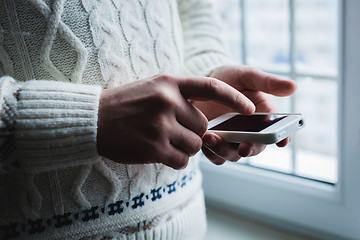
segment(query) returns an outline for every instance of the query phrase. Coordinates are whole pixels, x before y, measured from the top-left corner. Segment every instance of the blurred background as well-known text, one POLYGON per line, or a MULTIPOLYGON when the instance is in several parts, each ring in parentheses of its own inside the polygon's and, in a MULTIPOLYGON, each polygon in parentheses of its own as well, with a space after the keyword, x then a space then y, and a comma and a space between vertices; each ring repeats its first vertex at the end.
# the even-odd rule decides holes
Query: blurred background
POLYGON ((337 143, 338 89, 338 4, 336 0, 216 0, 220 11, 224 28, 224 34, 229 50, 233 57, 238 63, 254 66, 267 72, 274 73, 283 77, 295 80, 298 85, 298 90, 294 96, 287 98, 273 98, 280 112, 292 112, 301 113, 305 116, 306 127, 294 136, 291 147, 281 151, 277 151, 270 147, 265 153, 253 158, 244 160, 242 163, 332 183, 336 183, 337 179, 337 143))
MULTIPOLYGON (((298 87, 296 94, 290 97, 282 98, 271 97, 278 107, 279 112, 301 113, 305 116, 306 127, 294 136, 290 145, 280 150, 274 146, 269 146, 266 150, 256 157, 242 159, 238 164, 266 171, 278 173, 325 184, 331 186, 336 185, 338 180, 338 145, 337 141, 338 137, 339 60, 339 2, 335 0, 216 0, 217 6, 220 12, 224 30, 224 35, 229 52, 237 63, 254 66, 267 72, 276 74, 286 78, 296 80, 298 87)), ((221 209, 212 207, 208 209, 209 225, 209 233, 206 239, 218 239, 224 235, 223 239, 313 239, 301 235, 288 232, 268 226, 244 217, 223 213, 221 209)))

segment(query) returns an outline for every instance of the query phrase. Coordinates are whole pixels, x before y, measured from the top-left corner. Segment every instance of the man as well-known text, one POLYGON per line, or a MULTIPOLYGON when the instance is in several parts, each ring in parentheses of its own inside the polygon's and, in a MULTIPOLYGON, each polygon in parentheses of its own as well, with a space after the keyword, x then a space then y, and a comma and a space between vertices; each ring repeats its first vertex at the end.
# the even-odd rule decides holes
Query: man
MULTIPOLYGON (((227 111, 236 111, 247 114, 274 110, 265 93, 286 97, 295 91, 295 83, 243 66, 227 65, 231 62, 225 53, 220 32, 214 20, 213 2, 207 0, 105 1, 85 0, 44 2, 40 0, 6 0, 0 7, 0 55, 2 76, 0 80, 2 145, 0 188, 2 202, 0 211, 2 239, 202 239, 206 228, 204 204, 198 160, 189 158, 200 150, 215 164, 221 164, 226 160, 236 161, 242 156, 257 155, 265 146, 251 144, 229 145, 216 135, 206 132, 207 121, 227 111)), ((288 139, 278 145, 285 146, 288 139)))

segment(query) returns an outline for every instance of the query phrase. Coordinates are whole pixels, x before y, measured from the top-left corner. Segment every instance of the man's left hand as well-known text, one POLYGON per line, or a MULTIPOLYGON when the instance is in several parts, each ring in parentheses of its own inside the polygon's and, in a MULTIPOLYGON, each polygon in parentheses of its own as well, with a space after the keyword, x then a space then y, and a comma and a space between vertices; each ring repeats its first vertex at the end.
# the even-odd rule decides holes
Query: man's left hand
MULTIPOLYGON (((210 77, 216 78, 228 84, 238 90, 254 103, 256 107, 256 112, 276 112, 276 108, 267 96, 269 94, 280 97, 283 97, 291 95, 296 91, 296 85, 294 81, 290 80, 285 80, 275 75, 263 72, 252 67, 244 66, 227 65, 216 68, 210 75, 210 77)), ((203 145, 202 150, 204 154, 209 160, 218 165, 223 164, 226 160, 237 161, 242 157, 255 156, 265 149, 265 145, 249 143, 233 144, 225 142, 223 139, 214 133, 206 132, 203 137, 203 145)), ((209 101, 203 102, 193 101, 194 105, 202 111, 210 121, 211 120, 225 113, 235 111, 217 103, 209 101)), ((282 147, 286 146, 291 139, 287 138, 276 144, 277 146, 282 147)))

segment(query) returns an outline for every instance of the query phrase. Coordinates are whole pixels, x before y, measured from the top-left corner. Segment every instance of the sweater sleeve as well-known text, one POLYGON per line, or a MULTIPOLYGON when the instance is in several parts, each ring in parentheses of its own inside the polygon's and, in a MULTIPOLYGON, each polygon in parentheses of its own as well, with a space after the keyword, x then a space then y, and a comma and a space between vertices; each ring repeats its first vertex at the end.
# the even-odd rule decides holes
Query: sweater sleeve
POLYGON ((15 170, 37 172, 89 163, 99 159, 96 146, 97 126, 97 116, 101 87, 52 81, 38 80, 19 82, 8 76, 2 76, 0 82, 0 174, 10 172, 15 170))
POLYGON ((226 47, 222 38, 222 31, 220 21, 214 5, 214 0, 178 0, 179 11, 181 19, 184 35, 184 44, 185 70, 187 74, 203 75, 204 76, 209 75, 210 72, 219 66, 232 63, 232 61, 226 51, 226 47))

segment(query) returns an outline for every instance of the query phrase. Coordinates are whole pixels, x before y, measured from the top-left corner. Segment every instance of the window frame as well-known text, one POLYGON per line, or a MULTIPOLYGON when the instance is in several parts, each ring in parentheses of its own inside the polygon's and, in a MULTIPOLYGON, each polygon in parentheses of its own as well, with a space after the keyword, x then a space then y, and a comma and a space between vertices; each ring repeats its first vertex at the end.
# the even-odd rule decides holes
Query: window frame
POLYGON ((357 11, 360 7, 360 1, 354 0, 339 0, 339 93, 338 126, 338 182, 334 185, 319 182, 255 168, 241 164, 227 163, 222 166, 216 166, 204 160, 200 163, 203 173, 203 183, 206 199, 209 204, 228 209, 235 212, 250 214, 280 226, 322 237, 336 236, 353 239, 360 237, 360 192, 356 185, 360 180, 360 161, 356 161, 360 153, 360 108, 356 109, 356 103, 360 103, 360 82, 358 78, 360 74, 360 48, 357 47, 360 40, 360 16, 357 11))

